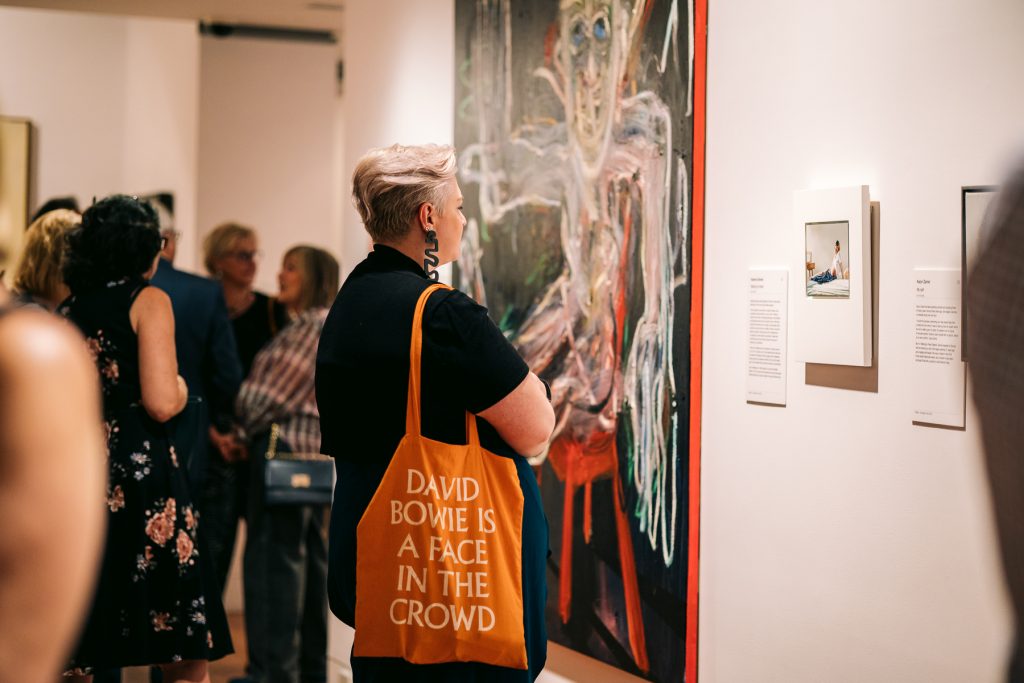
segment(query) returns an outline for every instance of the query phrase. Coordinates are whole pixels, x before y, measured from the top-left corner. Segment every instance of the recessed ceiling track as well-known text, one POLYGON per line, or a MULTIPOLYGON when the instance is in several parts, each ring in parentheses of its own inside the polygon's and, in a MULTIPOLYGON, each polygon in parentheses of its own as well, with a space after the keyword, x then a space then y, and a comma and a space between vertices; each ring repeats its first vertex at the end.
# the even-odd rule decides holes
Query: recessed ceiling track
POLYGON ((199 34, 223 38, 251 38, 300 42, 330 44, 337 44, 337 38, 332 31, 324 30, 308 29, 215 22, 201 22, 199 24, 199 34))

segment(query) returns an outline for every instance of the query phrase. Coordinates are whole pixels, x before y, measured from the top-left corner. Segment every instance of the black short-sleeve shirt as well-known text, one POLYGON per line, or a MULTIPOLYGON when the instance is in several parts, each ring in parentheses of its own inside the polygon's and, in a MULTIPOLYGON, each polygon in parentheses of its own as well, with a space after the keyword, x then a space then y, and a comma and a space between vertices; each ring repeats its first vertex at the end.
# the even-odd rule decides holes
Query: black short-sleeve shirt
MULTIPOLYGON (((356 526, 378 486, 405 431, 405 420, 412 318, 418 297, 431 283, 418 264, 393 248, 378 245, 349 275, 331 309, 321 335, 317 359, 316 392, 321 424, 321 451, 336 458, 338 478, 330 529, 329 597, 332 611, 343 621, 354 626, 356 526)), ((424 312, 422 366, 422 430, 425 437, 452 444, 466 444, 465 412, 478 413, 503 399, 527 377, 528 367, 481 306, 457 290, 439 290, 430 295, 424 312)), ((546 644, 544 625, 545 576, 548 533, 535 479, 529 467, 484 419, 476 418, 482 446, 493 453, 515 459, 524 498, 523 543, 524 616, 530 671, 523 672, 469 663, 431 666, 431 680, 446 681, 473 680, 530 681, 543 667, 546 644)), ((402 660, 353 660, 363 680, 390 680, 399 675, 423 675, 404 672, 402 660)))
MULTIPOLYGON (((419 296, 431 283, 417 264, 393 248, 378 245, 347 279, 325 322, 318 351, 316 381, 318 407, 321 415, 322 451, 340 460, 388 460, 404 434, 412 316, 419 296)), ((422 424, 425 437, 449 443, 465 443, 465 411, 478 413, 503 399, 525 379, 529 368, 489 317, 487 310, 456 289, 433 292, 424 311, 422 378, 422 424)), ((510 455, 515 453, 485 421, 478 420, 482 445, 493 452, 510 455)))

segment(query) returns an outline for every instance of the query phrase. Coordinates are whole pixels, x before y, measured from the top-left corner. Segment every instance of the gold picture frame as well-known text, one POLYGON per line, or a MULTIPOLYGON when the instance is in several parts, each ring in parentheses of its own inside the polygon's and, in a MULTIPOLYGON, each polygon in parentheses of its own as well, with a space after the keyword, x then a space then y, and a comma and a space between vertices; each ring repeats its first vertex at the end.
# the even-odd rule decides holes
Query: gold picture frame
POLYGON ((20 252, 30 214, 29 209, 33 189, 32 166, 32 149, 34 133, 32 122, 23 118, 0 117, 0 271, 12 270, 20 252))

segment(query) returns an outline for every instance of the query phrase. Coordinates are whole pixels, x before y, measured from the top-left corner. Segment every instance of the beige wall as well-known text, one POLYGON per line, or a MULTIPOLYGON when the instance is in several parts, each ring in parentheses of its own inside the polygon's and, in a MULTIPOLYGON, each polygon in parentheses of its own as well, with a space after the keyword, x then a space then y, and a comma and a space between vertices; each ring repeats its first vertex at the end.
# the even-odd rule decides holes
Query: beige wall
POLYGON ((167 22, 133 19, 127 21, 124 89, 127 94, 123 136, 124 140, 123 161, 125 185, 134 191, 172 189, 175 194, 175 226, 183 235, 178 247, 176 265, 193 270, 197 265, 196 213, 199 118, 199 55, 197 30, 192 22, 167 22))
MULTIPOLYGON (((794 0, 786 3, 712 2, 709 18, 705 332, 701 534, 700 683, 997 682, 1010 622, 999 577, 980 455, 976 415, 968 414, 966 432, 912 426, 908 373, 912 349, 911 275, 913 267, 959 267, 960 185, 997 182, 1009 153, 1024 139, 1024 90, 1020 86, 1020 65, 1024 63, 1024 6, 1016 0, 917 2, 794 0), (880 208, 878 393, 805 386, 803 363, 788 364, 789 406, 780 409, 744 403, 745 271, 751 267, 785 267, 801 258, 789 249, 801 241, 792 217, 794 189, 868 184, 880 208)), ((803 274, 790 272, 791 291, 803 274)))
POLYGON ((452 143, 454 127, 454 0, 428 0, 412 3, 401 0, 357 0, 346 5, 344 50, 345 68, 344 190, 343 235, 343 276, 366 255, 369 241, 356 212, 347 198, 351 191, 351 173, 358 159, 370 148, 395 144, 452 143))
POLYGON ((260 233, 263 257, 257 276, 257 287, 269 293, 277 293, 276 276, 284 250, 302 242, 325 248, 338 257, 340 245, 338 213, 340 183, 337 177, 338 96, 335 74, 337 46, 239 38, 201 38, 200 117, 198 180, 198 223, 201 236, 223 221, 234 220, 253 226, 260 233))
POLYGON ((178 203, 177 224, 189 241, 195 230, 195 178, 198 127, 197 110, 198 38, 194 23, 174 20, 138 19, 69 12, 0 8, 0 114, 30 118, 38 129, 36 197, 39 203, 55 195, 75 194, 84 208, 93 198, 117 192, 139 193, 160 190, 174 191, 178 203))
POLYGON ((265 258, 257 283, 263 289, 276 293, 276 271, 284 248, 301 241, 324 247, 340 255, 340 100, 335 78, 336 46, 239 39, 200 39, 195 22, 131 18, 86 13, 0 8, 0 70, 0 114, 30 118, 38 128, 37 200, 74 193, 85 207, 93 198, 119 192, 173 191, 176 199, 176 227, 184 233, 177 256, 178 266, 201 271, 201 236, 220 220, 235 219, 250 223, 261 231, 265 258))

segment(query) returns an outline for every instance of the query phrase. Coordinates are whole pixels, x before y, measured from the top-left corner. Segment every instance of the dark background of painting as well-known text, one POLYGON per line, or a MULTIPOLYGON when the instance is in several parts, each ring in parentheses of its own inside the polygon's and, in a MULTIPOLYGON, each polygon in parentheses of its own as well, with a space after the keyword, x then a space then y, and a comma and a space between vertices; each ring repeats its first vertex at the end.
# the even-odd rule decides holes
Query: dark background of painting
MULTIPOLYGON (((588 546, 582 535, 583 489, 576 494, 572 614, 564 626, 558 614, 558 580, 564 484, 558 480, 548 462, 541 467, 541 489, 551 531, 551 556, 549 560, 548 638, 635 674, 644 675, 636 668, 629 646, 615 528, 611 479, 600 480, 593 485, 593 536, 588 546)), ((687 543, 690 356, 690 288, 688 280, 675 290, 674 361, 676 376, 678 517, 675 532, 675 552, 670 566, 665 568, 660 549, 653 551, 634 514, 636 500, 623 429, 619 434, 619 474, 623 481, 637 567, 651 670, 646 677, 658 681, 682 681, 685 653, 687 543)), ((497 225, 480 225, 484 254, 481 265, 490 314, 507 333, 515 330, 525 318, 533 301, 562 269, 558 210, 533 207, 516 210, 497 225)), ((663 75, 657 72, 672 3, 658 0, 642 33, 643 47, 635 71, 629 76, 638 91, 651 90, 667 103, 673 116, 673 155, 684 160, 692 179, 692 117, 686 117, 689 57, 687 4, 678 5, 677 52, 670 44, 668 65, 663 75)), ((564 111, 549 86, 531 73, 544 64, 545 37, 556 28, 557 3, 541 0, 516 0, 511 9, 513 92, 511 115, 512 126, 542 117, 564 121, 564 111)), ((460 152, 477 139, 478 99, 467 76, 471 40, 477 4, 474 0, 456 0, 456 110, 455 143, 460 152)), ((463 183, 466 217, 480 219, 476 184, 463 183)), ((673 170, 671 206, 692 205, 690 198, 677 196, 677 179, 673 170)), ((628 320, 635 322, 641 298, 634 289, 629 300, 628 320)), ((686 217, 686 250, 690 249, 691 221, 686 217)), ((639 260, 634 261, 632 274, 638 273, 639 260)))

